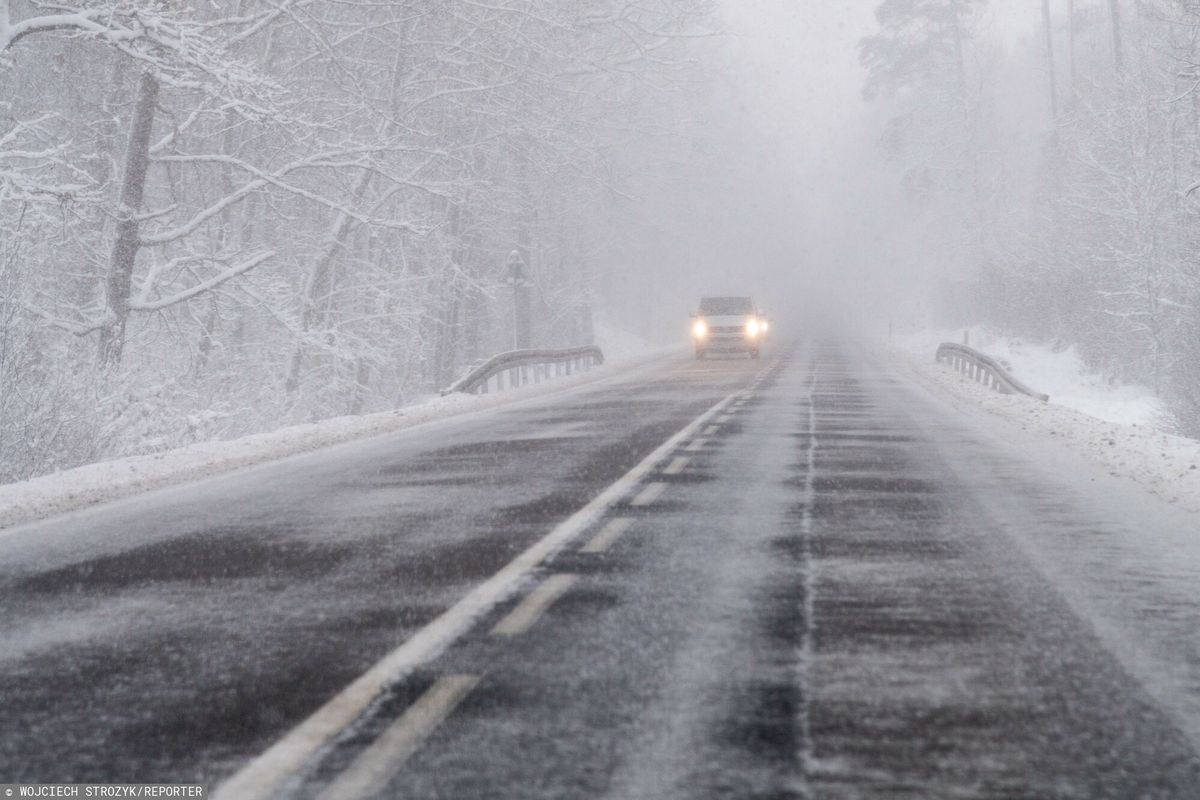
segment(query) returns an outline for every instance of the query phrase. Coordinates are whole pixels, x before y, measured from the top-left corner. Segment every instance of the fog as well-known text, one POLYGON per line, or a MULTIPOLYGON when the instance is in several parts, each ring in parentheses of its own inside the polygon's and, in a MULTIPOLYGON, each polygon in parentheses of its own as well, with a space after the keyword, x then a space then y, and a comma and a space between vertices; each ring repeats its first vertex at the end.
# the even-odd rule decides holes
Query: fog
MULTIPOLYGON (((888 332, 986 325, 997 333, 1079 351, 1088 367, 1111 381, 1147 385, 1173 409, 1175 430, 1200 431, 1200 286, 1195 229, 1199 106, 1194 51, 1199 15, 1191 5, 1169 2, 932 3, 924 6, 890 0, 830 5, 775 3, 727 4, 720 15, 725 36, 699 136, 705 155, 681 187, 686 200, 648 202, 669 217, 668 233, 654 251, 656 305, 674 310, 675 297, 707 292, 752 292, 797 334, 883 338, 888 332)), ((655 336, 669 336, 668 326, 656 325, 655 336)))
POLYGON ((1103 376, 1153 387, 1173 409, 1178 431, 1200 431, 1200 301, 1194 187, 1200 176, 1200 102, 1196 90, 1198 11, 1173 1, 1051 0, 1021 5, 976 0, 815 2, 672 0, 576 4, 319 2, 299 8, 254 0, 173 6, 147 2, 64 2, 56 16, 27 0, 0 0, 0 479, 15 480, 103 458, 243 435, 287 424, 393 408, 437 392, 479 361, 511 347, 558 347, 594 341, 623 350, 687 343, 687 314, 703 294, 752 294, 774 321, 780 339, 843 335, 883 343, 888 332, 981 325, 1058 348, 1073 347, 1103 376), (511 287, 515 263, 526 283, 511 287))
MULTIPOLYGON (((889 158, 883 145, 891 104, 864 100, 866 72, 859 59, 859 42, 877 30, 872 0, 829 5, 763 1, 750 3, 724 3, 717 17, 721 37, 716 44, 712 82, 696 105, 701 125, 691 131, 696 159, 639 198, 639 214, 656 221, 659 230, 638 245, 650 275, 637 284, 640 297, 654 296, 646 311, 645 335, 663 342, 685 335, 684 314, 701 294, 750 293, 782 324, 799 335, 835 334, 882 337, 892 325, 929 325, 945 266, 928 258, 928 222, 916 215, 901 185, 903 169, 889 158)), ((1009 14, 985 22, 1012 43, 1027 34, 1027 17, 1009 14)), ((1021 102, 1029 95, 1022 90, 1011 100, 1012 127, 1024 125, 1030 111, 1021 102)), ((618 285, 613 305, 625 305, 618 285)))
POLYGON ((894 235, 892 214, 899 201, 896 181, 878 146, 877 114, 860 96, 864 74, 858 62, 858 41, 871 30, 873 3, 843 3, 837 8, 775 1, 724 4, 718 17, 722 37, 714 44, 713 84, 705 90, 696 112, 702 124, 694 131, 696 160, 640 201, 644 214, 661 220, 661 235, 650 237, 644 250, 654 275, 653 291, 666 314, 655 316, 653 335, 664 338, 686 334, 685 314, 702 294, 753 294, 780 324, 807 331, 817 317, 821 328, 878 317, 877 306, 894 302, 896 290, 910 292, 913 282, 895 269, 888 240, 894 235))

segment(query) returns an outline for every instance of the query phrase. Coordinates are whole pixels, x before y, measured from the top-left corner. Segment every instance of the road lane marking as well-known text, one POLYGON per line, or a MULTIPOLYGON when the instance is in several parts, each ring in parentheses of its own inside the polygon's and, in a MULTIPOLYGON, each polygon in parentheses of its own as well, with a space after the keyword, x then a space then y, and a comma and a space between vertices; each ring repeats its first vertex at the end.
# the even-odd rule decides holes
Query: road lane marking
POLYGON ((629 528, 633 521, 631 518, 617 518, 610 521, 580 550, 585 553, 605 553, 619 537, 629 528))
POLYGON ((716 422, 723 424, 728 422, 733 419, 733 414, 724 414, 716 418, 716 422))
POLYGON ((651 504, 660 497, 666 488, 667 484, 662 482, 652 482, 645 487, 630 503, 631 506, 638 507, 643 507, 651 504))
POLYGON ((704 432, 704 436, 711 436, 715 434, 719 431, 721 426, 715 424, 709 426, 704 432))
POLYGON ((555 601, 569 590, 577 580, 577 576, 566 574, 557 574, 551 576, 538 586, 519 604, 493 627, 491 634, 495 636, 514 636, 522 634, 529 630, 555 601))
POLYGON ((275 797, 284 783, 303 768, 331 740, 354 722, 386 689, 441 653, 474 626, 478 619, 516 592, 532 571, 603 517, 665 459, 731 403, 735 395, 728 395, 686 425, 633 468, 486 581, 475 587, 451 607, 410 637, 289 732, 216 788, 211 800, 267 800, 275 797))
POLYGON ((707 443, 707 439, 701 437, 697 437, 684 449, 688 452, 696 452, 701 450, 707 443))
POLYGON ((810 359, 807 391, 803 401, 807 408, 805 424, 807 444, 803 452, 805 469, 800 520, 800 546, 803 589, 802 611, 804 627, 798 669, 798 679, 805 690, 801 695, 801 705, 798 712, 799 748, 800 763, 811 775, 814 763, 811 727, 811 703, 808 696, 808 689, 811 685, 813 664, 815 658, 813 645, 815 604, 814 595, 816 583, 815 566, 812 550, 812 540, 814 528, 814 508, 816 497, 816 452, 819 445, 817 414, 815 404, 817 377, 814 365, 810 359))
POLYGON ((690 461, 689 457, 680 456, 673 459, 671 463, 662 471, 664 475, 676 475, 681 474, 690 461))
POLYGON ((319 800, 354 800, 379 795, 404 764, 422 745, 427 738, 450 714, 478 683, 479 677, 468 675, 449 675, 441 678, 429 689, 393 724, 351 763, 349 767, 319 796, 319 800))

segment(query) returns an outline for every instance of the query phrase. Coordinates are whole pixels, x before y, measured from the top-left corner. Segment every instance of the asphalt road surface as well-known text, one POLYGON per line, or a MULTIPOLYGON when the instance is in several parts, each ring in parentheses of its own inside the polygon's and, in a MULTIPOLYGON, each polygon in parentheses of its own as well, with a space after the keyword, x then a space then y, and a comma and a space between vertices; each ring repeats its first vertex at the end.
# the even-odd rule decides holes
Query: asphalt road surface
POLYGON ((549 395, 0 533, 0 782, 200 782, 224 798, 1004 798, 1200 798, 1200 562, 1174 557, 1169 544, 1197 537, 1189 520, 1069 456, 939 399, 854 343, 799 343, 751 360, 668 361, 549 395))

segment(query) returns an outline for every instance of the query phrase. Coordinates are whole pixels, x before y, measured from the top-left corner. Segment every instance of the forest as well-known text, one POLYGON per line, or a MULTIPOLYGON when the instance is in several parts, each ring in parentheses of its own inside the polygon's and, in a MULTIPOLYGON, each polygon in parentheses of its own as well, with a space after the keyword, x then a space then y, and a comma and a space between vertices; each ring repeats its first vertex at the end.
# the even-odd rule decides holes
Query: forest
POLYGON ((20 480, 86 463, 401 406, 438 392, 478 361, 523 343, 549 348, 594 342, 599 317, 650 344, 683 343, 686 304, 707 287, 759 293, 783 321, 814 318, 845 333, 884 337, 889 319, 953 328, 981 324, 1057 348, 1075 347, 1091 369, 1115 382, 1148 385, 1170 406, 1175 431, 1200 436, 1200 4, 1182 0, 862 0, 842 5, 702 0, 387 0, 0 0, 0 483, 20 480), (514 316, 513 272, 527 280, 532 330, 522 338, 514 316))
POLYGON ((98 460, 275 428, 281 425, 391 408, 448 385, 466 366, 514 345, 509 265, 516 261, 532 285, 532 338, 542 347, 591 341, 594 273, 620 258, 620 226, 635 225, 627 198, 655 176, 654 152, 687 138, 675 99, 693 96, 703 66, 693 52, 709 38, 711 15, 705 0, 599 0, 577 3, 398 0, 86 0, 75 2, 0 0, 0 483, 98 460))
POLYGON ((1200 3, 1174 0, 1043 0, 1027 3, 1016 17, 1011 4, 978 0, 885 0, 876 7, 877 30, 861 41, 861 61, 867 72, 864 96, 882 106, 881 143, 900 170, 905 195, 912 200, 921 258, 938 262, 937 318, 966 325, 979 322, 1058 347, 1076 346, 1091 368, 1113 380, 1148 385, 1168 402, 1181 433, 1200 435, 1200 116, 1200 3))

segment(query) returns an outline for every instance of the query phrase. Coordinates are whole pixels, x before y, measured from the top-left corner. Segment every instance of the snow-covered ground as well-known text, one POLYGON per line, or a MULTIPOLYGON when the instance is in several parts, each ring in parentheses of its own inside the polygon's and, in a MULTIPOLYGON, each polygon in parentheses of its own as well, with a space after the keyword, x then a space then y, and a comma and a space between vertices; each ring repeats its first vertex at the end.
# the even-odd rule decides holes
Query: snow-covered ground
POLYGON ((1018 424, 1021 428, 1060 442, 1102 465, 1110 474, 1133 481, 1169 503, 1200 514, 1200 440, 1170 434, 1160 426, 1169 424, 1169 417, 1150 392, 1142 387, 1115 386, 1085 371, 1072 349, 1059 354, 1030 344, 972 333, 972 347, 1011 364, 1013 374, 1036 390, 1051 394, 1049 404, 1020 395, 1002 395, 970 380, 948 366, 934 362, 934 355, 939 341, 961 341, 961 330, 956 337, 931 333, 898 339, 892 351, 915 378, 930 389, 956 401, 971 404, 1018 424))
POLYGON ((428 399, 396 410, 366 415, 335 418, 226 441, 204 442, 165 452, 122 458, 88 465, 0 487, 0 529, 148 491, 188 482, 350 441, 386 434, 435 420, 496 407, 600 380, 621 371, 680 352, 678 348, 639 350, 634 342, 622 341, 619 356, 608 355, 606 364, 582 373, 508 391, 481 396, 458 394, 428 399))

